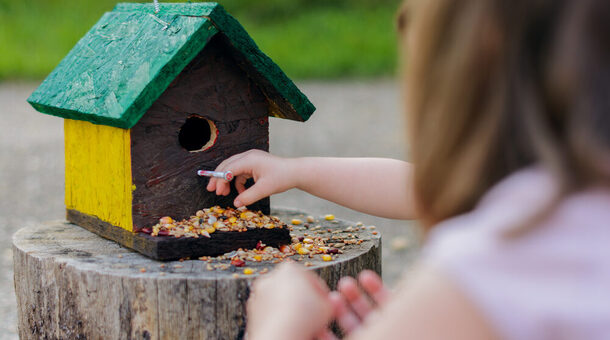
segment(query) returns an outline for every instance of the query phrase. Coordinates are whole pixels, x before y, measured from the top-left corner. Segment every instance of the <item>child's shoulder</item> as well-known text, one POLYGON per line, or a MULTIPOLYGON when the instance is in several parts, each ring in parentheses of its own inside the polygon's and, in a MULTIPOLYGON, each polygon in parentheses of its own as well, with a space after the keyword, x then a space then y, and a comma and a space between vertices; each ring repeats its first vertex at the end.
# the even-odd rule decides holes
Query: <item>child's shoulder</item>
POLYGON ((550 327, 564 327, 593 339, 610 332, 610 306, 601 301, 610 301, 610 290, 603 288, 610 286, 610 226, 610 190, 599 188, 569 195, 561 200, 548 216, 518 237, 507 237, 507 230, 520 225, 538 211, 548 205, 558 191, 556 183, 548 173, 540 169, 527 169, 514 174, 493 188, 474 211, 447 221, 434 228, 424 251, 424 259, 447 274, 482 311, 506 338, 547 338, 543 332, 550 327))

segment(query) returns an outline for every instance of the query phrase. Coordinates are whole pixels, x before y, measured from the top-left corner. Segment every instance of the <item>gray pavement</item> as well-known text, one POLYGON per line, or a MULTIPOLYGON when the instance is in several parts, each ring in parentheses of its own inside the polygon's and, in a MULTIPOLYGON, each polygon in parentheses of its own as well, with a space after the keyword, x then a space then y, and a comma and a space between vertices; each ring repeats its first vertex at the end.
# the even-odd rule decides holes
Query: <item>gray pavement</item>
MULTIPOLYGON (((64 178, 62 119, 37 113, 25 101, 37 84, 33 83, 0 83, 0 231, 4 236, 0 240, 0 339, 16 339, 16 302, 14 294, 12 264, 11 235, 20 228, 43 221, 64 218, 63 190, 64 178)), ((300 84, 301 88, 309 97, 318 109, 308 122, 302 123, 271 118, 271 153, 283 156, 337 156, 354 157, 361 156, 405 158, 404 127, 396 84, 388 80, 375 81, 307 82, 300 84)), ((373 217, 344 208, 296 190, 292 190, 272 197, 272 206, 298 207, 313 214, 334 213, 337 217, 380 227, 383 241, 383 276, 387 283, 392 284, 413 260, 417 246, 417 229, 410 223, 373 217), (390 245, 406 242, 406 248, 398 251, 390 245)))

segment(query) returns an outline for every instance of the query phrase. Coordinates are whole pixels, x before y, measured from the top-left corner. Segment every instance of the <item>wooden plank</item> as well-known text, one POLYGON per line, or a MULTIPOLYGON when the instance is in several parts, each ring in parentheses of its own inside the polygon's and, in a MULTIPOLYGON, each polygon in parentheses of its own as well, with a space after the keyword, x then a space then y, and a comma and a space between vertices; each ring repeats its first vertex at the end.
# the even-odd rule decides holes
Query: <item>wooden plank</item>
POLYGON ((253 249, 259 241, 271 246, 277 246, 290 243, 289 229, 283 228, 267 229, 263 228, 249 229, 244 232, 231 232, 217 231, 211 235, 211 238, 202 237, 198 238, 177 238, 170 236, 151 236, 146 234, 130 232, 100 220, 94 216, 84 214, 74 210, 67 210, 67 220, 103 237, 114 241, 124 246, 135 250, 149 257, 159 260, 171 260, 189 257, 196 258, 203 256, 217 256, 240 248, 253 249))
POLYGON ((65 153, 65 201, 67 209, 77 210, 81 212, 99 217, 100 219, 129 231, 133 229, 132 212, 132 187, 130 130, 94 124, 88 122, 66 119, 64 123, 65 153))

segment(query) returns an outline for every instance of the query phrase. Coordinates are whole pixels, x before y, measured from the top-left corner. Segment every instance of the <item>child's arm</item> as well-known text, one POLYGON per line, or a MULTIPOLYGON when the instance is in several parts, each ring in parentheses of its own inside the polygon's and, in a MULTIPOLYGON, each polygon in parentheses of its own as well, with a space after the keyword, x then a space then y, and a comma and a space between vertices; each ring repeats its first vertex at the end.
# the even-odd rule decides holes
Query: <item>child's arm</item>
MULTIPOLYGON (((248 205, 272 194, 296 188, 346 207, 369 214, 388 218, 403 219, 411 219, 415 218, 411 186, 412 166, 406 162, 392 159, 370 158, 280 158, 258 150, 253 150, 234 156, 226 160, 218 166, 217 171, 232 171, 235 176, 236 186, 240 194, 235 201, 236 206, 248 205), (254 178, 256 184, 245 191, 244 184, 248 178, 254 178)), ((231 189, 227 182, 212 178, 207 189, 221 195, 228 195, 231 189)))

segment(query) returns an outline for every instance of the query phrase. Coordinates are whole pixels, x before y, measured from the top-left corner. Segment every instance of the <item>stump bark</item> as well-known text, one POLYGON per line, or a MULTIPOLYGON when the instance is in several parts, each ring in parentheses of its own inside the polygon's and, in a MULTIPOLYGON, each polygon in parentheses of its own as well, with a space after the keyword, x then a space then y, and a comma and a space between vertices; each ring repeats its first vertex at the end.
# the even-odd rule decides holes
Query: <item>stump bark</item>
MULTIPOLYGON (((198 260, 163 262, 152 260, 67 222, 57 221, 21 229, 13 237, 15 288, 18 305, 20 339, 241 339, 244 335, 246 320, 245 307, 251 283, 258 275, 242 275, 242 268, 231 267, 227 270, 207 270, 207 262, 198 260)), ((294 256, 301 262, 310 262, 310 269, 316 271, 333 289, 341 276, 354 276, 365 268, 381 273, 381 257, 380 238, 375 231, 360 227, 355 227, 354 223, 338 220, 330 222, 319 219, 315 224, 294 226, 293 235, 324 233, 330 238, 337 235, 350 235, 348 239, 361 240, 360 244, 346 245, 331 262, 323 262, 319 255, 313 258, 294 256)), ((287 223, 293 218, 303 218, 303 213, 285 209, 279 209, 271 212, 287 223)), ((259 272, 265 268, 272 269, 275 263, 247 263, 259 272)))

